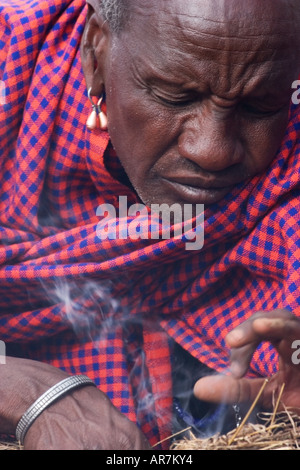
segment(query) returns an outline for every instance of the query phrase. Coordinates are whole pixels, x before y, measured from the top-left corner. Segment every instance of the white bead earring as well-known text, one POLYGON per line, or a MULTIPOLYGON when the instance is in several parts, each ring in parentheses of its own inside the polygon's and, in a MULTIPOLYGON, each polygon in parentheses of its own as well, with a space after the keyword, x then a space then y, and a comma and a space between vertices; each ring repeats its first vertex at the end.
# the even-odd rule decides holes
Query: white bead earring
POLYGON ((106 115, 102 110, 101 106, 103 101, 103 94, 100 98, 97 103, 97 104, 94 103, 92 99, 91 94, 92 87, 90 87, 88 91, 88 96, 89 100, 92 104, 93 110, 89 117, 88 116, 87 122, 86 124, 89 129, 92 130, 96 129, 99 125, 101 130, 107 130, 107 124, 108 124, 106 115))

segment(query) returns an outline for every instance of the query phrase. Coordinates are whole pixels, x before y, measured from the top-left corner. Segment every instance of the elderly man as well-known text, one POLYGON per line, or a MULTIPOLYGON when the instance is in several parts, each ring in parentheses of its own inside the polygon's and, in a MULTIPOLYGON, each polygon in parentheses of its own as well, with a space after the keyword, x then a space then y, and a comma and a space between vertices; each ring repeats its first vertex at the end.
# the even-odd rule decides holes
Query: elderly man
POLYGON ((0 78, 5 85, 5 102, 0 109, 1 161, 1 292, 0 339, 6 343, 6 364, 0 365, 0 432, 19 436, 27 449, 145 449, 170 435, 186 416, 196 424, 210 408, 207 402, 241 403, 254 398, 266 376, 271 376, 260 405, 270 408, 273 394, 285 382, 284 403, 299 407, 300 376, 294 348, 300 338, 299 253, 299 114, 292 102, 292 85, 300 74, 299 26, 300 10, 297 0, 172 0, 134 1, 84 0, 35 2, 20 2, 18 10, 3 0, 0 4, 1 24, 0 78), (128 204, 193 206, 205 204, 205 241, 202 250, 187 251, 184 238, 159 239, 115 237, 97 238, 97 208, 104 203, 117 208, 120 195, 127 198, 128 204))

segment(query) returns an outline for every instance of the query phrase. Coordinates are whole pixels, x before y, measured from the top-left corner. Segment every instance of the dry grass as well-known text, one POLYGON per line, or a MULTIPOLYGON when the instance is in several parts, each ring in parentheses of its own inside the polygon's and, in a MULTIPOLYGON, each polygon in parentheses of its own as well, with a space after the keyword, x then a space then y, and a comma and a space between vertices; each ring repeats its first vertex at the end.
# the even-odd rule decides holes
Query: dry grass
POLYGON ((195 437, 190 431, 190 436, 174 443, 171 447, 172 450, 300 450, 300 410, 295 410, 289 409, 281 402, 281 398, 284 387, 284 383, 271 413, 259 413, 257 416, 257 424, 246 423, 265 386, 267 381, 266 380, 240 426, 225 435, 217 434, 211 437, 201 439, 195 437), (278 412, 279 404, 283 410, 278 412))
POLYGON ((236 430, 231 431, 225 435, 217 435, 203 439, 196 438, 191 432, 190 438, 185 438, 173 444, 171 450, 300 450, 300 416, 294 412, 286 408, 283 412, 279 412, 275 415, 271 413, 264 413, 258 416, 259 420, 266 421, 261 424, 245 424, 239 434, 232 440, 236 430))
POLYGON ((21 446, 16 442, 1 442, 0 440, 0 451, 5 450, 22 450, 22 446, 21 446))

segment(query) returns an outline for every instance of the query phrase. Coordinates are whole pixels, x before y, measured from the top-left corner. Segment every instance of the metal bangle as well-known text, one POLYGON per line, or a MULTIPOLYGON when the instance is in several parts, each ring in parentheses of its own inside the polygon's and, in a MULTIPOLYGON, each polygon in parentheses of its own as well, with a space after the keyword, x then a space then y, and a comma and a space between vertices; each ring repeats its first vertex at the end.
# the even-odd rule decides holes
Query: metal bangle
POLYGON ((78 375, 69 377, 63 380, 52 387, 39 397, 27 410, 23 415, 19 421, 17 426, 15 435, 17 440, 23 445, 25 436, 29 428, 40 414, 47 408, 55 401, 63 395, 75 388, 85 385, 96 385, 91 379, 86 376, 82 375, 78 375))

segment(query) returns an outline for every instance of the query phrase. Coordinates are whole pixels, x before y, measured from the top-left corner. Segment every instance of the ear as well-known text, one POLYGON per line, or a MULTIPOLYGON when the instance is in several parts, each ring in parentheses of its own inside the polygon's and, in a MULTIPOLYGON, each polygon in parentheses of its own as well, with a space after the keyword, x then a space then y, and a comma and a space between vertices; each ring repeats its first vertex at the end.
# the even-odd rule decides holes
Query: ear
POLYGON ((91 5, 88 5, 88 11, 86 23, 81 42, 80 48, 82 65, 87 87, 87 89, 92 88, 91 93, 92 96, 101 96, 104 90, 104 81, 106 56, 108 52, 110 36, 110 31, 107 24, 91 5))

